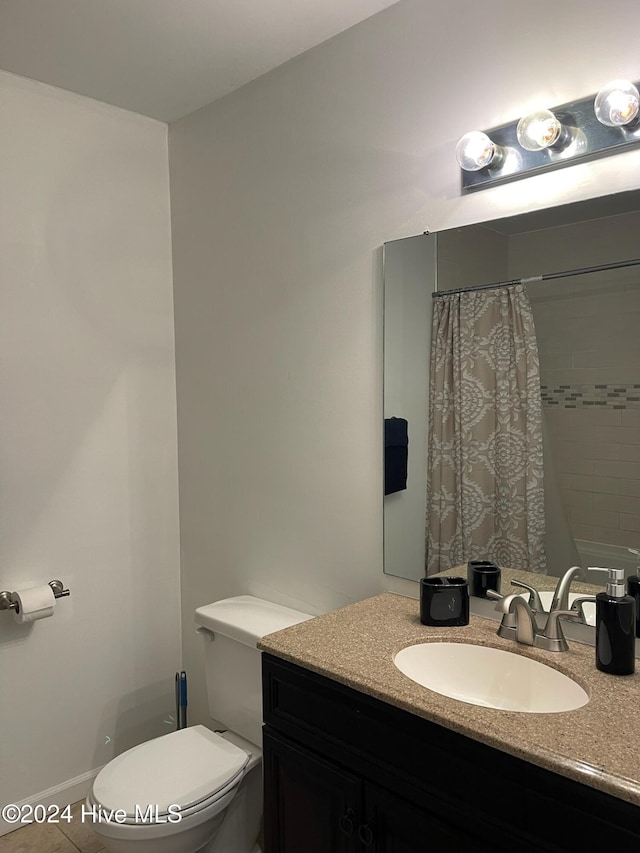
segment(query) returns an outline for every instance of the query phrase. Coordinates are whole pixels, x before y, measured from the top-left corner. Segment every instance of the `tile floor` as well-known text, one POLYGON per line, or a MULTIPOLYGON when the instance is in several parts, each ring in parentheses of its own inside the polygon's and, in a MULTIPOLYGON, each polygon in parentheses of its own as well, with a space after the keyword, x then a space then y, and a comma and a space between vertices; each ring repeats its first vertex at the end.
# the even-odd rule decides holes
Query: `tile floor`
POLYGON ((68 822, 62 820, 57 824, 29 824, 6 835, 0 837, 0 853, 104 853, 105 849, 100 843, 90 827, 89 819, 81 821, 81 807, 84 801, 80 801, 71 806, 72 821, 68 822))

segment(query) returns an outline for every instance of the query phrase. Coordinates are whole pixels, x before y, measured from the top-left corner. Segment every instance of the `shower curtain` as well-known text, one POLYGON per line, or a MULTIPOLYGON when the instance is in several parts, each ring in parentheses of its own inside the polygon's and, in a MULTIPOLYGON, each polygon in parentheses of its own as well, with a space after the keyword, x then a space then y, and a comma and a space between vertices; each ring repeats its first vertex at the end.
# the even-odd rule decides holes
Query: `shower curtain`
POLYGON ((533 317, 527 293, 522 285, 504 288, 456 293, 434 299, 430 378, 426 532, 426 575, 450 569, 471 559, 489 559, 508 567, 542 573, 546 572, 543 470, 543 439, 538 350, 533 317))

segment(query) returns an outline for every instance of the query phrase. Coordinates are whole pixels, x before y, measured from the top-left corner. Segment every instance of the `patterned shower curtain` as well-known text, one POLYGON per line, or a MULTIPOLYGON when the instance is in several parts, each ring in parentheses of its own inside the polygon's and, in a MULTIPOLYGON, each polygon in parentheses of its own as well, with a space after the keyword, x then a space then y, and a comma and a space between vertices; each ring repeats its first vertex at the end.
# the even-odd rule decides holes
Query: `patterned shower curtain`
POLYGON ((519 286, 453 294, 434 299, 430 384, 426 539, 427 575, 461 565, 471 559, 491 559, 499 565, 541 573, 546 572, 543 476, 543 447, 539 363, 533 316, 525 287, 519 286))

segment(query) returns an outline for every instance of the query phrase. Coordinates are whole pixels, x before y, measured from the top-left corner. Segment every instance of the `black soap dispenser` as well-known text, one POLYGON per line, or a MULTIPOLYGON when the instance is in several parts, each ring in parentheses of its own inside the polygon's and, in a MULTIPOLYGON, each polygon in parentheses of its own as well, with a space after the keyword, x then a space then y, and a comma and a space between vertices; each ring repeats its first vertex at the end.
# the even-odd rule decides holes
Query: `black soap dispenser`
POLYGON ((635 601, 636 609, 635 636, 640 638, 640 550, 632 548, 626 549, 635 555, 638 561, 636 571, 636 575, 630 575, 627 579, 627 592, 635 601))
POLYGON ((623 569, 590 567, 590 570, 607 571, 609 576, 605 591, 596 594, 596 668, 604 672, 616 675, 629 675, 635 672, 635 648, 636 604, 632 596, 625 594, 624 573, 623 569))

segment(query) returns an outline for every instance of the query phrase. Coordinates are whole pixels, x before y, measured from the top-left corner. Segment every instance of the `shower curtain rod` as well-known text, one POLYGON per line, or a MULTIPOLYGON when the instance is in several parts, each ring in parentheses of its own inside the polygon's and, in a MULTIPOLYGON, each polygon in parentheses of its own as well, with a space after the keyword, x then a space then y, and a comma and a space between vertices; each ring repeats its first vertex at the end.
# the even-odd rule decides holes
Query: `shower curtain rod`
POLYGON ((566 277, 603 271, 638 265, 640 264, 640 259, 634 259, 632 260, 622 261, 581 268, 579 268, 525 278, 516 279, 488 284, 472 286, 441 291, 436 291, 432 293, 432 298, 438 298, 450 294, 484 290, 533 283, 566 277))

